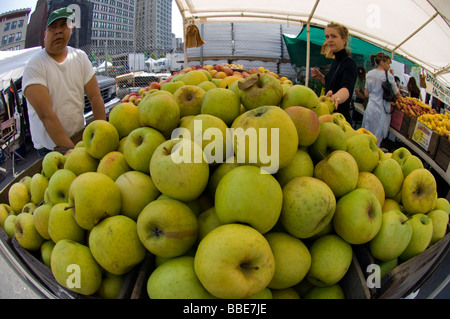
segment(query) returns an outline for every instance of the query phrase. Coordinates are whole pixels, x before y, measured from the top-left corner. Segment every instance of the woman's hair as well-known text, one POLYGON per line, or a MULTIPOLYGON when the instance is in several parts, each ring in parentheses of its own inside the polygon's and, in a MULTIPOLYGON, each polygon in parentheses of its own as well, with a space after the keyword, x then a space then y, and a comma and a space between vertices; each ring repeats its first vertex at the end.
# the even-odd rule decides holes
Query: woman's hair
POLYGON ((408 80, 407 88, 411 93, 420 94, 420 90, 418 86, 417 85, 416 81, 414 77, 410 77, 409 82, 408 80))
MULTIPOLYGON (((349 35, 349 33, 348 28, 341 24, 336 22, 331 22, 325 27, 327 28, 331 28, 336 29, 341 38, 345 40, 345 45, 344 47, 349 55, 351 55, 351 53, 348 47, 349 35)), ((334 54, 328 48, 326 42, 322 45, 321 51, 320 53, 328 58, 334 58, 334 54)))
POLYGON ((375 55, 371 55, 370 58, 372 67, 378 66, 381 61, 391 61, 391 58, 386 53, 382 52, 379 52, 375 55))
POLYGON ((364 67, 362 66, 358 66, 357 68, 357 72, 358 76, 361 80, 365 80, 366 71, 364 67))

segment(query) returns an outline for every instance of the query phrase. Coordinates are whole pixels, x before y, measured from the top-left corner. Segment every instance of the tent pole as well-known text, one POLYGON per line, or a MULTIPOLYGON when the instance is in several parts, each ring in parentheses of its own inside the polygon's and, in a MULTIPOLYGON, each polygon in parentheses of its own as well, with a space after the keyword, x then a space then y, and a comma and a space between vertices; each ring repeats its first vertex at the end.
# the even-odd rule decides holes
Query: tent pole
POLYGON ((306 62, 306 67, 305 86, 309 87, 307 86, 309 85, 310 61, 310 23, 316 9, 320 1, 321 0, 316 0, 316 1, 312 10, 308 18, 307 23, 307 43, 306 62))

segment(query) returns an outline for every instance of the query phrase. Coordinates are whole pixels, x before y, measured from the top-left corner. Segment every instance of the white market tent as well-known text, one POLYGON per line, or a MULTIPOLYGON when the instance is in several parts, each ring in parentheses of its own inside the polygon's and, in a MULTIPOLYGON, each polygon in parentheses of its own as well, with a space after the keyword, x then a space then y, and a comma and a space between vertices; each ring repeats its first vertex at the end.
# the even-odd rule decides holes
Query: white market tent
POLYGON ((190 24, 201 24, 219 22, 260 22, 293 24, 312 25, 324 27, 331 21, 338 22, 345 25, 349 30, 351 36, 357 37, 374 44, 388 51, 404 57, 417 64, 438 80, 449 86, 450 79, 450 0, 444 0, 335 0, 280 0, 276 1, 258 0, 232 0, 222 1, 200 0, 175 0, 184 22, 186 32, 186 26, 190 24))

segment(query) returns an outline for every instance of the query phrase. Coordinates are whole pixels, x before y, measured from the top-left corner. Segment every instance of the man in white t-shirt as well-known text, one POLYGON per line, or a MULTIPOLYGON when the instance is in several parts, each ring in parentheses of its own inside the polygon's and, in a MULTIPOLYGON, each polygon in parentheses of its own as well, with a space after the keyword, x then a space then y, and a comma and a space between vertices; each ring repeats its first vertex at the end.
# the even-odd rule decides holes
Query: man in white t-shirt
POLYGON ((44 42, 45 48, 35 56, 29 60, 25 68, 22 81, 23 92, 28 102, 28 112, 31 136, 34 146, 38 151, 39 155, 43 156, 53 150, 74 148, 74 144, 70 137, 79 132, 85 127, 84 112, 84 92, 91 103, 94 119, 101 119, 106 120, 106 114, 102 97, 91 63, 84 51, 67 46, 72 32, 75 14, 70 8, 61 8, 51 13, 47 21, 44 42))

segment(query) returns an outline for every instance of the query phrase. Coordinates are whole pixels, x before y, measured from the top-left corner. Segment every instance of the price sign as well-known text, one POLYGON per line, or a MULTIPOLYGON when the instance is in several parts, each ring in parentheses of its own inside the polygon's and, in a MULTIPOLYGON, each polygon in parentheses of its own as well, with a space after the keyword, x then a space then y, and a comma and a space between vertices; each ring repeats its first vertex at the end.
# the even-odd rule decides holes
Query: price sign
POLYGON ((433 131, 429 128, 423 124, 417 120, 413 135, 412 136, 412 140, 419 144, 423 149, 428 150, 430 143, 433 131))

